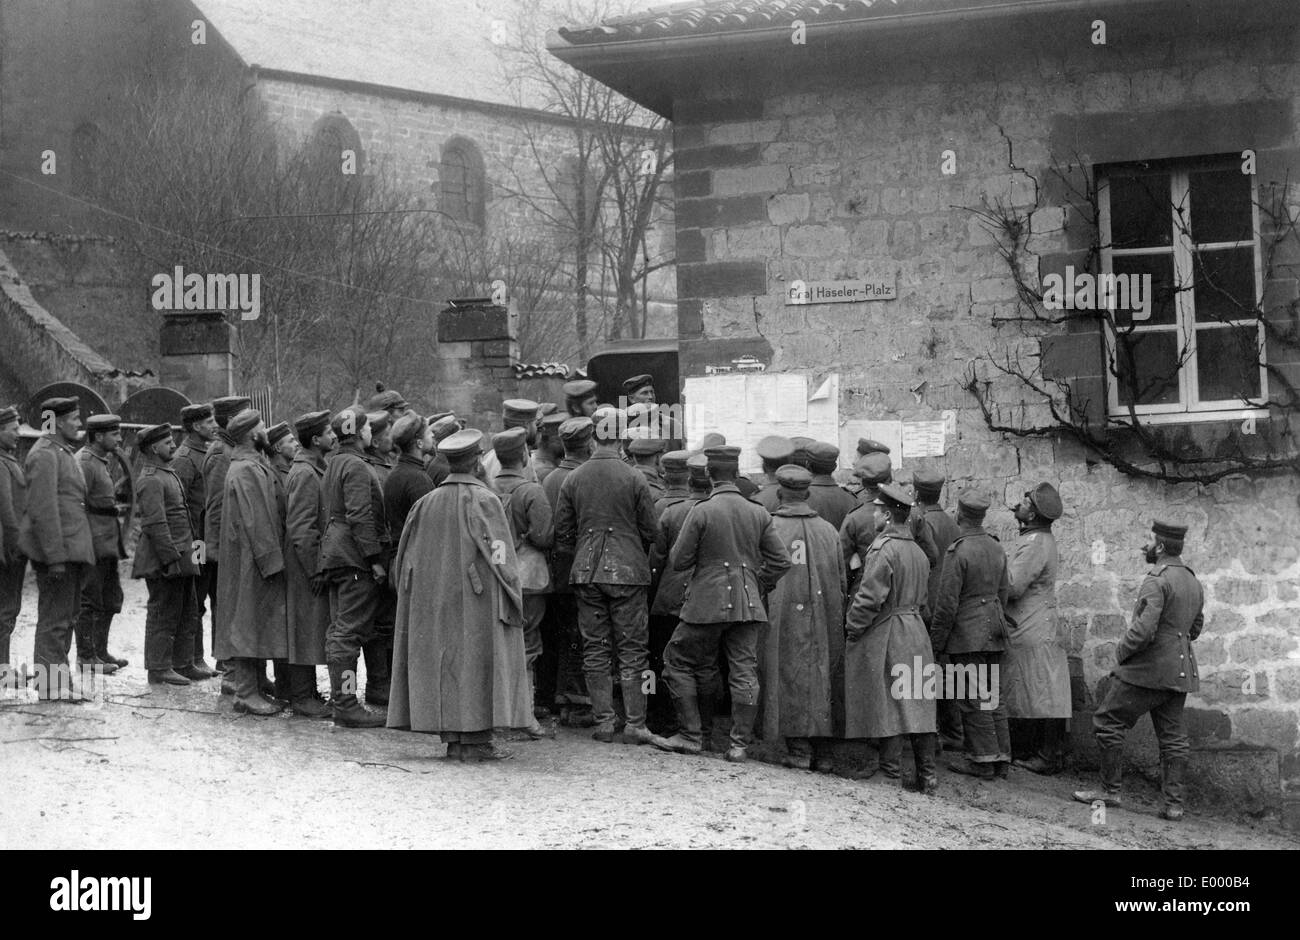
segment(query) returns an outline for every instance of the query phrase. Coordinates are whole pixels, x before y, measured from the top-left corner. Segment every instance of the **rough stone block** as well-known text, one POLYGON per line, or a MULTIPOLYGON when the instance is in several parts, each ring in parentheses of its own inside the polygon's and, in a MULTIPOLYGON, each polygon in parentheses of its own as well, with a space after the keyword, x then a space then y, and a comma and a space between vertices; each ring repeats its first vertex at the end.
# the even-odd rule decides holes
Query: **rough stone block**
POLYGON ((1228 646, 1231 662, 1249 665, 1282 658, 1297 647, 1297 643, 1294 639, 1268 634, 1249 633, 1233 639, 1228 646))
POLYGON ((723 145, 676 151, 674 155, 674 167, 679 174, 699 170, 713 170, 724 167, 751 165, 759 161, 762 149, 756 145, 723 145))
POLYGON ((509 339, 510 335, 510 318, 508 309, 503 306, 485 305, 459 308, 449 308, 442 311, 438 319, 438 339, 440 343, 461 342, 480 340, 509 339))
POLYGON ((787 189, 790 182, 790 167, 782 165, 717 169, 713 175, 713 194, 719 197, 725 197, 741 195, 778 193, 787 189))
POLYGON ((675 208, 676 220, 679 229, 728 227, 753 222, 765 221, 767 217, 766 199, 759 194, 726 198, 687 199, 678 201, 675 208))
POLYGON ((700 230, 680 230, 676 236, 676 261, 680 264, 707 261, 705 240, 700 230))
POLYGON ((712 174, 707 171, 698 171, 677 174, 674 179, 674 191, 677 199, 699 198, 708 196, 712 194, 712 174))
POLYGON ((1220 578, 1210 583, 1210 595, 1216 603, 1232 607, 1242 607, 1261 603, 1267 599, 1267 583, 1262 581, 1233 578, 1220 578))
POLYGON ((794 194, 780 194, 770 197, 767 203, 768 218, 773 225, 780 226, 806 221, 810 211, 810 196, 804 192, 794 194))
POLYGON ((764 262, 720 262, 678 265, 678 298, 707 298, 764 295, 767 291, 767 267, 764 262))
POLYGON ((849 235, 844 229, 834 226, 823 226, 805 225, 789 227, 784 238, 784 255, 799 258, 824 258, 846 253, 849 249, 849 235))

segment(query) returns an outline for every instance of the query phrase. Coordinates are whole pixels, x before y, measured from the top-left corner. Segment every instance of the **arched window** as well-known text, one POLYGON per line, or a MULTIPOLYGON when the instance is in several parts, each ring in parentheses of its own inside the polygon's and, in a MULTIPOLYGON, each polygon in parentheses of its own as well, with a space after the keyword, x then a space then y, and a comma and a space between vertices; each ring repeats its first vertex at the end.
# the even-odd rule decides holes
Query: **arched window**
POLYGON ((313 187, 319 191, 328 202, 343 204, 364 172, 364 155, 359 134, 346 117, 337 112, 321 117, 315 124, 305 146, 306 163, 313 187))
POLYGON ((74 131, 72 137, 72 161, 73 165, 72 184, 74 192, 84 195, 92 194, 96 191, 98 182, 98 166, 101 132, 93 122, 87 122, 78 126, 74 131))
POLYGON ((443 147, 440 165, 439 181, 440 187, 440 210, 454 220, 482 228, 485 223, 486 182, 482 158, 474 144, 462 138, 454 138, 443 147))

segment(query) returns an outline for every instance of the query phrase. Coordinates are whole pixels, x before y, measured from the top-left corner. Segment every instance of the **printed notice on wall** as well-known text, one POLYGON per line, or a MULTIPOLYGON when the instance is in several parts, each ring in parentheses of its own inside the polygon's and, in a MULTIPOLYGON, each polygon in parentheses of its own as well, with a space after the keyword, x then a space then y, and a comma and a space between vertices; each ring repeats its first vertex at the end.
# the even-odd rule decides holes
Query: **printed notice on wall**
POLYGON ((945 447, 945 421, 904 422, 902 426, 902 451, 905 459, 933 456, 943 456, 945 447))
POLYGON ((759 440, 768 435, 807 436, 822 440, 836 440, 838 433, 838 375, 828 376, 811 394, 808 375, 789 373, 752 373, 687 377, 683 390, 688 447, 697 447, 705 434, 712 432, 723 434, 728 443, 742 448, 741 472, 757 472, 762 465, 754 448, 759 440))
POLYGON ((842 457, 841 464, 851 466, 857 455, 857 441, 863 438, 876 441, 890 448, 891 461, 896 465, 901 461, 903 452, 903 422, 895 420, 849 420, 841 427, 838 439, 842 457))

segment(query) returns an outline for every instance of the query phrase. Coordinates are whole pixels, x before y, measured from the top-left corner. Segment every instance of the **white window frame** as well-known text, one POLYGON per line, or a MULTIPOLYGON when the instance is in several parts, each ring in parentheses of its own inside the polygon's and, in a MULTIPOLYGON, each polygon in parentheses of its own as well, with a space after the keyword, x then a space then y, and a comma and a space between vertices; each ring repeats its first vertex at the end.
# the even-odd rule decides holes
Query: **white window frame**
MULTIPOLYGON (((1178 336, 1178 356, 1186 360, 1178 372, 1178 403, 1136 405, 1130 406, 1119 401, 1120 379, 1111 371, 1112 362, 1118 367, 1116 335, 1108 323, 1104 330, 1106 346, 1106 376, 1108 391, 1108 416, 1111 423, 1131 426, 1133 414, 1144 424, 1164 424, 1268 418, 1268 409, 1252 407, 1240 398, 1202 401, 1199 396, 1198 363, 1195 346, 1197 330, 1241 327, 1250 321, 1197 324, 1195 316, 1194 267, 1195 251, 1251 247, 1253 252, 1256 304, 1262 296, 1263 271, 1260 244, 1259 204, 1251 187, 1252 239, 1233 242, 1194 243, 1187 230, 1193 228, 1190 216, 1185 224, 1180 219, 1179 207, 1185 207, 1190 214, 1190 173, 1207 168, 1190 162, 1168 167, 1170 179, 1170 229, 1173 237, 1169 247, 1146 247, 1119 249, 1112 247, 1109 176, 1099 173, 1098 192, 1102 273, 1113 274, 1114 257, 1171 254, 1173 259, 1175 316, 1173 327, 1135 325, 1134 332, 1175 332, 1178 336)), ((1268 401, 1268 377, 1264 359, 1265 339, 1263 323, 1256 320, 1260 347, 1260 402, 1268 401)))

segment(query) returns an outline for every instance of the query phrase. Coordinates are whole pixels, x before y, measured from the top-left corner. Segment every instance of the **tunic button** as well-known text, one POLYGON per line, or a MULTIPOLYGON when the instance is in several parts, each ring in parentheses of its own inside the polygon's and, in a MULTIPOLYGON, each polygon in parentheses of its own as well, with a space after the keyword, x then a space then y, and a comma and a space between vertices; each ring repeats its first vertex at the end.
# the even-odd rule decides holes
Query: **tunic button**
POLYGON ((731 609, 735 606, 731 604, 729 604, 725 606, 727 609, 731 609))
POLYGON ((607 528, 607 532, 611 532, 612 534, 613 530, 612 527, 608 527, 610 528, 607 528))
POLYGON ((1180 678, 1184 678, 1185 677, 1185 673, 1180 672, 1180 678))
POLYGON ((724 567, 729 567, 729 562, 724 562, 724 567))
POLYGON ((1181 659, 1185 658, 1183 654, 1180 654, 1180 659, 1181 659))
POLYGON ((796 606, 796 610, 802 611, 804 609, 804 605, 802 604, 797 604, 796 606))

